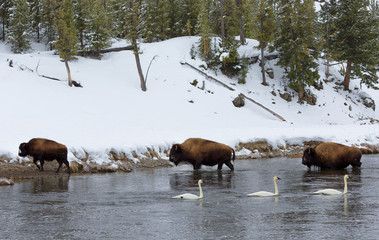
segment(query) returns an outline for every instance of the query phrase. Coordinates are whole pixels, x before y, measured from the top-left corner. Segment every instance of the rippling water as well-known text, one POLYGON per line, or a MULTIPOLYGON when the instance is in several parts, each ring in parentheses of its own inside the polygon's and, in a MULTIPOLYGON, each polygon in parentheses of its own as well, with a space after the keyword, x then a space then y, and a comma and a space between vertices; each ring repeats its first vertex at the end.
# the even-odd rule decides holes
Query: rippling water
POLYGON ((191 239, 346 239, 378 239, 379 233, 379 170, 379 155, 365 155, 362 160, 362 168, 358 170, 350 168, 340 171, 309 171, 302 165, 300 159, 279 158, 262 160, 236 160, 234 173, 226 168, 220 173, 215 168, 204 167, 201 171, 194 172, 189 165, 171 168, 141 169, 128 173, 80 175, 45 177, 17 182, 12 186, 0 187, 0 202, 1 206, 0 223, 0 239, 191 239), (335 188, 343 191, 343 176, 347 172, 350 176, 347 196, 320 196, 309 194, 322 188, 335 188), (204 199, 194 201, 170 199, 175 195, 187 192, 198 194, 197 180, 203 178, 204 199), (280 194, 278 197, 263 198, 247 197, 246 194, 261 190, 274 191, 273 180, 275 174, 282 179, 277 181, 280 194))

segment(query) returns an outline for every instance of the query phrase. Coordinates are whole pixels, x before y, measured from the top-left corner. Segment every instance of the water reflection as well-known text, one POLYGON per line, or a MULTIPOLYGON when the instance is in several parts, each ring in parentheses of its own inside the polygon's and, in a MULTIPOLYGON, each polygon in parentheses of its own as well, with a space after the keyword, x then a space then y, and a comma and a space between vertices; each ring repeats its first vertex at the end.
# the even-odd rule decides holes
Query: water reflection
MULTIPOLYGON (((302 165, 300 159, 237 160, 234 172, 226 170, 222 171, 204 169, 194 172, 191 167, 140 169, 127 174, 104 174, 45 177, 20 182, 11 187, 0 188, 0 201, 2 205, 1 224, 1 239, 43 239, 47 237, 57 239, 179 239, 266 239, 270 238, 291 239, 343 239, 347 237, 354 239, 377 239, 379 232, 379 194, 377 190, 379 179, 377 172, 379 161, 365 161, 360 170, 348 168, 341 171, 309 171, 302 165), (348 184, 348 194, 343 196, 327 196, 311 195, 314 191, 324 188, 343 189, 343 176, 346 172, 350 177, 348 184), (280 196, 265 198, 246 197, 246 194, 254 191, 274 189, 272 179, 275 174, 282 179, 278 182, 280 196), (185 192, 198 193, 197 180, 203 179, 204 199, 193 201, 174 200, 170 197, 185 192)), ((366 160, 376 156, 364 156, 366 160)))
POLYGON ((193 171, 189 172, 184 172, 186 173, 180 172, 170 174, 169 182, 172 189, 179 190, 184 188, 193 187, 197 186, 197 183, 199 179, 203 180, 204 185, 209 185, 227 189, 232 187, 232 183, 233 173, 232 171, 223 171, 225 172, 219 171, 193 171))
POLYGON ((68 190, 70 175, 61 175, 57 176, 48 177, 44 176, 43 176, 35 178, 31 180, 32 184, 32 189, 34 193, 45 192, 63 192, 68 191, 68 190))

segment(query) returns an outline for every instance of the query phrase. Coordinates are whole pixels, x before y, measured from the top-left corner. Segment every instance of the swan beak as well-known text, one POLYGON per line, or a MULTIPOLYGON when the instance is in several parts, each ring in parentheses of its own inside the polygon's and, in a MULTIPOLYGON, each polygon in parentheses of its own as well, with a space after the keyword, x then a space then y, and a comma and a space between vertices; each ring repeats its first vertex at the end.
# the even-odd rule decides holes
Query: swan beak
POLYGON ((281 180, 281 178, 277 177, 278 180, 281 180))

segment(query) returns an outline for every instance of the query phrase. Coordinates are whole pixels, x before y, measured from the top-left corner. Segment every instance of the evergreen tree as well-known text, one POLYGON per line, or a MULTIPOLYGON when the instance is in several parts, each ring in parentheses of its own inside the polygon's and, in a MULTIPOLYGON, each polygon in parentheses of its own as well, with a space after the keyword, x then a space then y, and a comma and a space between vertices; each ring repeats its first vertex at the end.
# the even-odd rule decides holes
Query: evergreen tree
POLYGON ((126 6, 126 11, 125 32, 127 33, 126 37, 131 43, 133 47, 133 52, 135 57, 137 69, 139 75, 141 87, 142 92, 147 90, 146 86, 146 82, 143 75, 140 60, 139 53, 140 55, 137 39, 139 39, 141 35, 141 14, 142 16, 140 1, 136 0, 128 0, 126 6))
POLYGON ((42 34, 47 40, 47 45, 49 45, 50 50, 53 50, 53 43, 55 39, 56 31, 55 33, 54 13, 52 6, 50 3, 50 0, 42 0, 42 10, 41 8, 42 14, 41 12, 42 18, 41 24, 42 28, 42 34))
POLYGON ((298 101, 302 102, 306 96, 305 89, 305 85, 312 85, 315 80, 319 79, 316 60, 318 57, 318 48, 314 30, 314 26, 316 18, 313 0, 281 0, 278 5, 278 11, 279 29, 275 41, 274 40, 275 47, 279 53, 279 59, 278 64, 286 70, 286 76, 290 82, 289 86, 298 92, 298 101))
POLYGON ((56 40, 54 44, 55 48, 61 59, 65 64, 66 69, 68 76, 68 83, 71 88, 72 82, 70 70, 68 62, 73 59, 77 52, 78 42, 74 24, 74 14, 72 0, 63 0, 59 1, 55 0, 49 0, 52 6, 54 14, 55 25, 57 34, 56 40))
POLYGON ((243 30, 247 38, 253 38, 255 39, 258 32, 258 25, 256 21, 257 13, 258 13, 259 5, 260 0, 241 0, 242 2, 242 24, 243 30))
POLYGON ((30 33, 31 35, 31 28, 30 11, 29 6, 27 0, 13 0, 13 7, 11 11, 10 25, 9 29, 8 42, 12 44, 11 48, 14 53, 21 53, 29 49, 30 49, 31 38, 30 33))
POLYGON ((108 22, 109 24, 109 28, 111 31, 111 36, 115 37, 124 38, 125 38, 126 35, 125 30, 126 21, 125 23, 126 17, 125 19, 126 12, 127 6, 126 8, 127 1, 123 0, 104 0, 104 4, 106 12, 106 14, 109 20, 108 22))
POLYGON ((9 24, 10 14, 10 10, 12 6, 12 1, 8 0, 0 0, 0 18, 2 25, 2 40, 5 41, 6 33, 6 28, 8 28, 9 24))
POLYGON ((169 5, 167 6, 169 7, 168 12, 169 24, 168 22, 169 34, 168 32, 170 38, 180 36, 181 34, 182 29, 181 29, 179 24, 180 20, 180 11, 181 9, 180 0, 168 0, 169 5))
POLYGON ((243 18, 243 12, 244 14, 243 8, 244 6, 242 0, 236 0, 237 11, 236 11, 238 22, 239 27, 240 43, 243 45, 247 44, 246 43, 246 36, 243 25, 244 25, 243 18))
POLYGON ((211 60, 213 57, 213 53, 211 49, 211 25, 209 17, 210 13, 211 2, 209 0, 205 0, 201 2, 201 3, 198 23, 199 23, 197 27, 200 36, 199 47, 199 51, 201 58, 207 62, 211 60))
POLYGON ((37 42, 40 42, 41 38, 41 32, 42 14, 42 1, 38 0, 28 0, 30 8, 30 12, 32 23, 32 30, 35 35, 37 42))
POLYGON ((262 84, 267 86, 268 84, 266 80, 265 73, 265 62, 264 51, 268 44, 273 42, 274 40, 275 26, 275 20, 271 5, 267 4, 264 0, 260 0, 260 2, 259 11, 257 16, 257 20, 259 27, 259 31, 256 38, 259 42, 259 47, 261 51, 261 63, 260 63, 262 75, 262 84))
POLYGON ((73 0, 75 21, 75 27, 78 34, 78 39, 80 43, 80 49, 84 49, 87 44, 88 39, 89 37, 88 35, 91 10, 92 8, 93 10, 93 0, 73 0))
POLYGON ((143 35, 147 42, 151 42, 155 41, 164 40, 168 38, 169 32, 169 25, 170 21, 169 16, 169 0, 146 0, 143 8, 144 11, 142 15, 143 27, 143 35))
POLYGON ((100 56, 100 50, 104 49, 110 46, 111 44, 110 40, 111 34, 108 23, 108 18, 104 9, 104 5, 102 5, 100 0, 95 0, 92 6, 88 29, 89 32, 88 37, 88 50, 98 53, 95 55, 100 56))
POLYGON ((335 5, 335 0, 329 0, 331 1, 327 1, 321 6, 320 17, 320 29, 320 36, 323 42, 322 49, 323 49, 326 60, 326 78, 328 78, 330 74, 331 48, 330 50, 331 33, 331 29, 333 29, 334 28, 333 23, 333 19, 336 18, 337 13, 335 10, 337 9, 330 7, 334 5, 335 5))
POLYGON ((369 14, 369 0, 363 0, 359 1, 353 0, 344 0, 342 1, 335 1, 331 7, 338 13, 333 21, 332 35, 330 43, 333 56, 337 61, 346 61, 346 70, 344 78, 344 90, 349 90, 350 78, 359 77, 365 85, 372 86, 378 82, 377 69, 378 43, 377 44, 378 35, 378 17, 369 14))
POLYGON ((178 0, 180 7, 179 14, 179 18, 177 22, 177 27, 179 35, 185 35, 189 36, 197 34, 195 32, 196 28, 197 30, 198 21, 198 17, 200 13, 200 6, 205 0, 204 1, 200 0, 178 0))

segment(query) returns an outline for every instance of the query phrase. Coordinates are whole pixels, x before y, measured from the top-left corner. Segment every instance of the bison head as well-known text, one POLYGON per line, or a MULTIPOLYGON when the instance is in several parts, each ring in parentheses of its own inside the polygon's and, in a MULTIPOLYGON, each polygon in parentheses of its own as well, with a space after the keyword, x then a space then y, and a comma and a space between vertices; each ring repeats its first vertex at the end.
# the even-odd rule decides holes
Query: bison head
POLYGON ((169 155, 169 160, 175 164, 177 166, 181 161, 182 150, 180 144, 174 144, 171 149, 169 155))
POLYGON ((27 143, 21 143, 19 147, 19 151, 18 155, 22 157, 24 157, 28 155, 27 143))
POLYGON ((309 148, 305 149, 305 150, 303 154, 302 160, 302 164, 308 166, 306 167, 310 168, 312 164, 313 166, 313 159, 315 152, 314 148, 309 148))

